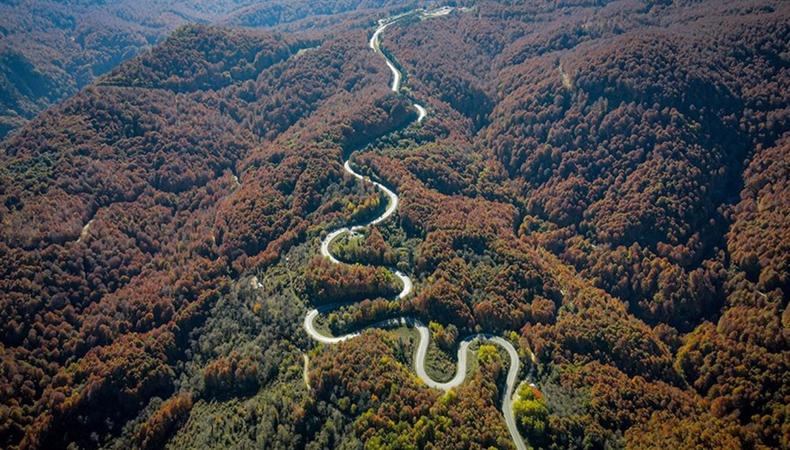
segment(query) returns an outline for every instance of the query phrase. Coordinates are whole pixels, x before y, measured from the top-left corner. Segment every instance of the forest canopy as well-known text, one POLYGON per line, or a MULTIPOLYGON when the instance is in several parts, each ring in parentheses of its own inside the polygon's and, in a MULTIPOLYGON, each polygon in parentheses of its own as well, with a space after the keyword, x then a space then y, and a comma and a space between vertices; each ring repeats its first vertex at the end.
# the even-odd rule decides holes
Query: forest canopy
MULTIPOLYGON (((61 84, 10 50, 0 49, 0 87, 22 77, 36 84, 29 94, 51 93, 0 146, 0 448, 34 448, 510 448, 514 445, 500 411, 508 360, 495 346, 474 344, 470 354, 472 370, 462 385, 445 393, 424 385, 413 371, 417 334, 408 328, 366 330, 373 323, 405 315, 427 323, 432 339, 427 358, 431 376, 451 378, 459 341, 474 332, 502 336, 516 348, 522 362, 513 409, 520 431, 533 448, 790 448, 790 312, 790 8, 772 0, 677 2, 572 2, 465 0, 443 17, 403 19, 381 35, 381 45, 404 75, 401 93, 390 91, 391 71, 367 43, 378 20, 412 8, 383 1, 310 2, 278 1, 261 5, 232 1, 195 7, 195 17, 223 16, 222 26, 170 26, 182 4, 152 23, 158 32, 133 34, 134 53, 168 34, 168 38, 122 63, 114 56, 99 79, 61 84), (320 255, 320 243, 332 229, 367 222, 387 207, 388 197, 342 170, 347 159, 357 172, 398 192, 398 210, 386 221, 328 243, 331 253, 347 264, 334 265, 320 255), (342 303, 316 323, 326 333, 361 333, 337 345, 316 344, 302 328, 308 310, 342 303), (414 280, 414 292, 401 300, 396 268, 414 280), (418 123, 415 103, 425 106, 428 115, 418 123), (72 96, 37 116, 42 107, 72 96)), ((113 55, 114 37, 104 44, 93 29, 63 13, 63 5, 47 16, 113 55)), ((21 102, 19 95, 4 87, 3 102, 21 102)), ((119 5, 117 17, 141 18, 119 5)), ((0 24, 4 39, 20 32, 0 24)))

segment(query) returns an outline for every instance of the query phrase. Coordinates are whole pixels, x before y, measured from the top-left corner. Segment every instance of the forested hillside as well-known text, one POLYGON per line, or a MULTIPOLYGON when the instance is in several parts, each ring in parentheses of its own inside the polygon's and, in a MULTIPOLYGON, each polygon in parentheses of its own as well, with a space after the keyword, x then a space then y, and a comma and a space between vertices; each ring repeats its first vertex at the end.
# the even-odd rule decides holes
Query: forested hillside
MULTIPOLYGON (((299 28, 324 27, 323 21, 337 22, 344 20, 344 13, 381 7, 396 3, 386 0, 363 1, 359 0, 318 2, 298 0, 282 0, 262 2, 247 0, 206 1, 202 0, 131 0, 111 2, 92 0, 14 0, 0 3, 0 139, 57 102, 73 95, 101 75, 115 68, 122 62, 160 42, 179 26, 187 24, 212 24, 251 27, 270 27, 292 23, 299 28)), ((397 5, 402 8, 413 4, 397 5)))
POLYGON ((298 2, 270 2, 265 5, 217 4, 203 14, 238 6, 224 23, 277 29, 183 25, 152 49, 109 71, 73 97, 37 116, 1 143, 0 173, 0 448, 406 448, 451 449, 514 448, 500 410, 508 359, 493 346, 474 344, 467 381, 445 393, 425 385, 412 368, 419 336, 410 328, 371 330, 363 328, 403 314, 424 321, 432 333, 426 369, 433 378, 450 379, 462 337, 479 332, 505 337, 521 355, 520 385, 513 407, 521 434, 533 448, 787 448, 790 444, 790 311, 790 9, 784 2, 767 0, 680 2, 493 1, 464 2, 442 17, 407 16, 381 33, 381 46, 405 76, 400 93, 389 90, 390 70, 368 44, 378 20, 412 8, 371 2, 316 2, 313 16, 301 16, 298 2), (386 207, 386 196, 342 170, 346 158, 355 169, 398 192, 399 207, 390 220, 331 242, 331 253, 349 265, 332 265, 318 251, 328 230, 369 221, 386 207), (349 302, 318 319, 320 329, 337 334, 360 330, 362 335, 332 346, 309 340, 302 323, 309 308, 349 302), (401 287, 386 266, 403 271, 415 282, 413 294, 394 300, 401 287), (417 101, 429 114, 418 121, 417 101))

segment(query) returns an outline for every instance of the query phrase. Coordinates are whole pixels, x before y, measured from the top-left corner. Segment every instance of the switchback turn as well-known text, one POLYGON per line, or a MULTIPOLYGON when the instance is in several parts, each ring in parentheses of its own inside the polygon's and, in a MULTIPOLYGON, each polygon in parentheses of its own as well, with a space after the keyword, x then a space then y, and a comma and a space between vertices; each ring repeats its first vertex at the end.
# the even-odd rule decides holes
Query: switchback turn
MULTIPOLYGON (((426 373, 425 364, 430 338, 430 330, 417 318, 401 317, 387 320, 371 325, 365 328, 390 328, 400 326, 414 327, 419 335, 419 341, 413 364, 416 374, 429 387, 446 391, 461 385, 465 380, 467 369, 467 358, 469 345, 476 341, 484 341, 501 346, 509 354, 510 362, 502 404, 502 410, 507 426, 517 450, 526 450, 526 446, 517 428, 512 408, 513 394, 520 367, 520 361, 517 351, 510 342, 501 337, 484 334, 473 334, 463 339, 458 348, 456 373, 452 379, 446 382, 435 381, 426 373)), ((366 224, 340 228, 329 232, 321 242, 320 253, 336 265, 342 263, 331 254, 330 245, 333 240, 345 233, 354 233, 384 221, 394 214, 399 204, 399 197, 395 192, 384 185, 354 171, 349 160, 345 160, 343 166, 345 171, 361 181, 372 184, 388 197, 388 206, 382 214, 366 224)), ((431 11, 419 10, 380 20, 369 42, 369 47, 383 57, 392 74, 391 89, 398 94, 400 90, 402 75, 399 69, 381 50, 380 37, 386 28, 403 19, 417 14, 424 18, 443 16, 451 12, 453 8, 443 7, 431 11)), ((304 329, 311 338, 324 344, 335 344, 357 337, 362 330, 338 336, 327 336, 315 329, 315 320, 319 314, 334 310, 342 304, 332 304, 309 310, 304 319, 304 329)), ((397 298, 402 299, 411 294, 413 286, 411 279, 404 273, 393 269, 393 273, 401 282, 403 287, 397 298)), ((418 113, 417 123, 421 123, 427 116, 427 110, 422 106, 414 102, 414 106, 418 113)), ((308 361, 305 357, 305 382, 309 387, 308 368, 308 361)))

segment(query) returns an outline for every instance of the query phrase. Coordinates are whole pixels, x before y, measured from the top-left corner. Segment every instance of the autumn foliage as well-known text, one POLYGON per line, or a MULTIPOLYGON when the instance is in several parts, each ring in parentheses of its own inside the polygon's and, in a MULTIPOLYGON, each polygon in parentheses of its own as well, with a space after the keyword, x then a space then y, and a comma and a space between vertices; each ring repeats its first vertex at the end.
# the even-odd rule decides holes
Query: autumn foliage
POLYGON ((487 345, 478 351, 480 366, 461 387, 443 395, 420 384, 410 367, 414 343, 402 334, 373 330, 335 346, 313 346, 299 327, 309 306, 352 301, 325 318, 331 331, 342 332, 395 315, 414 315, 428 323, 439 350, 453 354, 459 339, 475 331, 506 335, 517 341, 535 389, 523 386, 515 409, 531 446, 541 448, 786 448, 790 446, 788 344, 790 194, 788 180, 788 7, 773 0, 678 2, 506 2, 482 0, 440 18, 408 20, 388 28, 381 43, 406 75, 401 95, 388 91, 389 70, 366 43, 375 20, 401 10, 385 2, 334 2, 315 17, 280 1, 240 8, 227 23, 283 25, 273 31, 190 26, 33 120, 0 145, 0 448, 110 447, 243 443, 216 438, 214 428, 243 427, 257 446, 294 448, 511 448, 499 407, 506 362, 487 345), (383 224, 333 242, 332 254, 352 265, 335 265, 318 255, 318 244, 328 229, 368 221, 384 208, 384 197, 342 170, 348 157, 357 171, 381 181, 400 195, 399 211, 383 224), (396 266, 415 280, 414 295, 397 301, 400 283, 384 266, 396 266), (244 295, 236 282, 265 273, 244 295), (414 101, 430 111, 417 125, 414 101), (309 356, 309 389, 303 380, 303 356, 309 356), (235 419, 220 422, 220 409, 235 419))

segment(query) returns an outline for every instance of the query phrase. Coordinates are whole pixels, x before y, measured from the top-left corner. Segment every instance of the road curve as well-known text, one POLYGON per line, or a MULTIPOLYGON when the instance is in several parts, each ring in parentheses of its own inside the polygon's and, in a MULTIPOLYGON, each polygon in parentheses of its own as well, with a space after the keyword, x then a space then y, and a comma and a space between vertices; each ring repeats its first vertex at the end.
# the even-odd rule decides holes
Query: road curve
POLYGON ((393 79, 391 85, 391 90, 396 93, 399 91, 402 77, 401 73, 390 59, 383 55, 380 46, 380 35, 388 26, 406 16, 397 16, 388 20, 380 21, 379 26, 372 35, 369 42, 369 47, 378 53, 384 56, 386 64, 393 74, 393 79))
POLYGON ((418 112, 418 117, 416 122, 421 123, 422 121, 427 115, 425 108, 420 105, 416 103, 412 104, 418 112))
MULTIPOLYGON (((400 326, 414 327, 419 333, 419 342, 414 358, 414 369, 418 377, 429 387, 446 391, 459 386, 466 380, 467 360, 469 346, 476 341, 485 341, 501 346, 508 353, 510 361, 502 403, 502 412, 512 439, 518 450, 526 450, 526 446, 517 428, 512 408, 513 395, 520 367, 520 360, 517 351, 510 342, 501 337, 485 334, 476 334, 465 337, 458 346, 456 373, 451 380, 444 382, 435 381, 425 371, 425 362, 430 340, 430 331, 419 319, 408 317, 401 317, 378 322, 366 328, 386 328, 400 326)), ((399 198, 396 193, 382 184, 354 171, 350 164, 350 160, 345 160, 343 170, 360 180, 372 184, 388 197, 388 206, 382 214, 366 224, 339 228, 328 233, 321 242, 320 254, 336 264, 342 263, 331 254, 330 247, 333 240, 345 233, 355 233, 385 220, 394 214, 399 204, 399 198)), ((430 11, 418 10, 380 21, 369 42, 370 48, 383 57, 393 76, 391 89, 398 94, 400 88, 402 75, 392 61, 381 51, 380 36, 387 27, 400 20, 413 14, 420 14, 423 18, 438 17, 448 14, 453 8, 443 7, 430 11)), ((319 314, 333 311, 345 303, 335 303, 312 309, 305 316, 303 325, 306 332, 313 340, 325 344, 336 344, 359 336, 360 331, 337 336, 327 336, 315 329, 315 321, 319 314)), ((396 299, 403 299, 413 291, 413 284, 410 278, 402 272, 392 269, 395 276, 401 281, 402 288, 396 299)), ((427 115, 425 108, 415 102, 414 106, 418 113, 417 123, 422 122, 427 115)), ((308 360, 305 355, 304 376, 305 383, 309 389, 308 360)))

